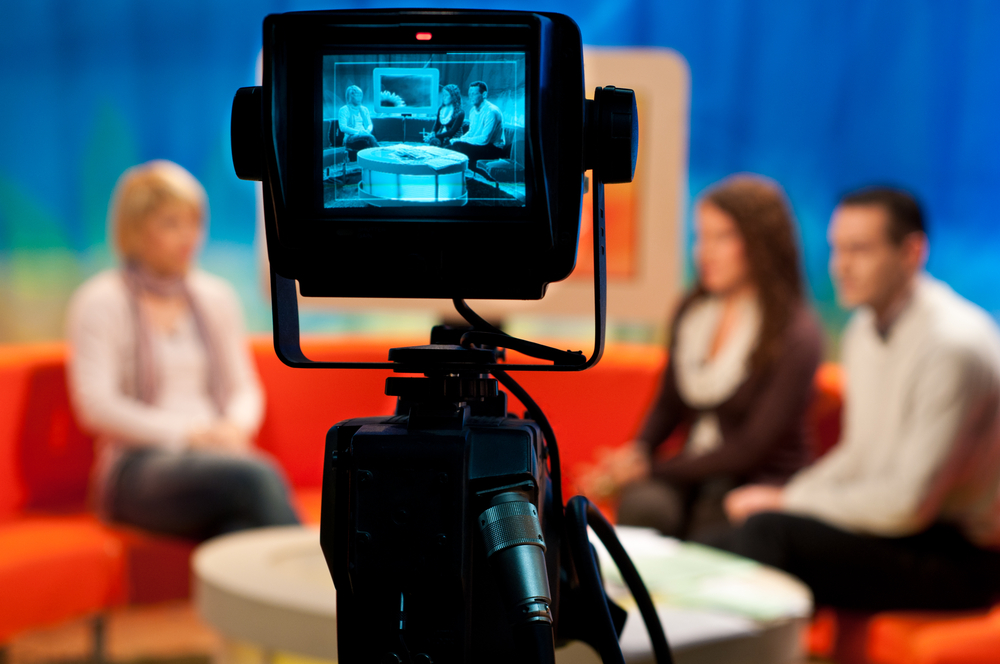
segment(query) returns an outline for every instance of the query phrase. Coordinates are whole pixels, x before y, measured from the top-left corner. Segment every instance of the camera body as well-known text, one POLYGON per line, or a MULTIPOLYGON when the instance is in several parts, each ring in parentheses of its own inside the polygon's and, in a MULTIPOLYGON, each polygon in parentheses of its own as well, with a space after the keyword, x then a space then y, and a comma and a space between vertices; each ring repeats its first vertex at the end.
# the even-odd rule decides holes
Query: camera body
MULTIPOLYGON (((535 422, 507 417, 503 391, 483 400, 460 402, 434 399, 408 405, 400 398, 401 414, 393 417, 352 419, 338 424, 329 430, 324 475, 324 505, 321 540, 338 592, 338 645, 341 662, 511 662, 522 658, 510 625, 522 616, 512 615, 489 564, 479 522, 500 495, 512 499, 511 503, 543 515, 547 481, 542 438, 535 422)), ((545 592, 544 600, 532 594, 529 604, 515 604, 514 612, 551 612, 551 592, 545 592)), ((557 556, 556 539, 543 516, 544 540, 526 547, 541 555, 545 544, 557 556)), ((546 590, 558 586, 558 578, 537 578, 538 568, 528 567, 529 581, 546 590)), ((487 379, 474 377, 453 380, 472 390, 487 379)), ((558 575, 557 559, 540 569, 558 575)))

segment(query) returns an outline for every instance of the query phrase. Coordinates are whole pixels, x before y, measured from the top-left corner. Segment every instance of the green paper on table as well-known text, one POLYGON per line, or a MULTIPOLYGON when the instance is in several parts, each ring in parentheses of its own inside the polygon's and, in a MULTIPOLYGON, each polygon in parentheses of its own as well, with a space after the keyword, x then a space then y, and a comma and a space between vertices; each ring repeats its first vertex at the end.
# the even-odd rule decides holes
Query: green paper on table
MULTIPOLYGON (((704 608, 730 612, 760 621, 768 621, 810 609, 803 602, 801 593, 790 590, 787 581, 759 563, 702 545, 683 542, 663 537, 651 530, 621 527, 615 530, 657 605, 704 608)), ((626 606, 633 603, 620 574, 609 555, 596 539, 592 538, 597 548, 602 573, 609 586, 609 593, 620 603, 626 606)))

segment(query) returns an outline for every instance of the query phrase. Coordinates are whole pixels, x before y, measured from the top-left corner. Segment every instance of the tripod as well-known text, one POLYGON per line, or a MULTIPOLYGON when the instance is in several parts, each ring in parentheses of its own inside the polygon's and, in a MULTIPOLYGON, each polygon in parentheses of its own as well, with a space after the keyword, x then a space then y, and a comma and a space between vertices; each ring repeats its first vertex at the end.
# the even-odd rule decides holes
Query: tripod
POLYGON ((389 359, 402 366, 443 364, 448 369, 428 370, 423 377, 389 377, 385 393, 397 397, 396 413, 391 417, 350 419, 334 426, 327 436, 321 543, 338 591, 338 636, 342 661, 417 662, 553 662, 555 638, 576 638, 592 644, 607 662, 622 661, 617 641, 626 614, 606 598, 586 532, 588 523, 609 545, 645 613, 655 624, 653 641, 661 662, 670 661, 665 638, 645 589, 606 522, 583 497, 573 498, 564 516, 558 478, 558 453, 551 427, 532 399, 496 363, 496 349, 446 343, 468 338, 471 329, 434 328, 429 346, 390 349, 389 359), (533 413, 531 421, 507 415, 507 394, 497 389, 500 381, 533 413))

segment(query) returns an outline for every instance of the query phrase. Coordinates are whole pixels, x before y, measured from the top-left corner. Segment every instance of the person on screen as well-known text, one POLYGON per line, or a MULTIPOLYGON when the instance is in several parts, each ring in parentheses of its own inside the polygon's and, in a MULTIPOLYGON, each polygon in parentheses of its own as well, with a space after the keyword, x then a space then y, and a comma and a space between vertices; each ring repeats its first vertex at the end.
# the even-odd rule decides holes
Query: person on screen
POLYGON ((357 86, 351 85, 346 90, 347 103, 340 108, 338 115, 339 128, 344 134, 344 146, 356 152, 365 149, 379 146, 378 142, 372 133, 373 125, 368 109, 362 105, 363 91, 357 86))
POLYGON ((1000 595, 1000 521, 997 517, 1000 480, 1000 330, 990 315, 923 271, 929 245, 920 206, 909 192, 880 186, 845 195, 833 213, 828 234, 832 252, 829 266, 841 305, 855 310, 842 339, 842 359, 846 374, 845 415, 840 443, 814 465, 796 474, 785 487, 745 486, 726 497, 726 508, 733 521, 744 524, 719 543, 725 548, 791 572, 810 586, 818 604, 865 611, 970 609, 992 605, 1000 595))
POLYGON ((726 491, 748 482, 779 486, 810 460, 806 416, 822 345, 820 327, 806 300, 791 213, 783 193, 775 182, 755 175, 736 175, 719 182, 701 197, 695 209, 695 262, 698 280, 680 305, 671 325, 669 356, 656 397, 635 440, 616 451, 603 450, 599 462, 587 470, 578 483, 585 494, 600 498, 619 496, 618 523, 654 528, 670 536, 698 539, 728 525, 722 506, 726 491), (684 449, 666 458, 653 453, 675 430, 688 430, 684 449))
POLYGON ((469 130, 463 136, 451 139, 451 148, 468 156, 470 169, 475 170, 478 160, 496 159, 502 156, 505 142, 503 127, 503 117, 498 107, 488 101, 488 86, 483 81, 476 81, 469 86, 468 93, 472 107, 469 114, 469 130))
POLYGON ((153 161, 127 170, 118 181, 110 208, 110 231, 123 265, 101 273, 84 283, 72 297, 68 315, 68 384, 73 407, 79 421, 97 437, 97 458, 92 486, 98 509, 109 520, 164 534, 199 540, 239 529, 299 523, 283 476, 273 462, 250 445, 263 417, 263 395, 244 334, 240 303, 229 283, 193 267, 196 252, 204 237, 207 203, 204 189, 188 171, 170 161, 153 161))
POLYGON ((453 137, 461 130, 465 118, 465 114, 462 108, 461 92, 457 85, 449 84, 442 89, 441 102, 431 134, 425 139, 430 145, 437 146, 448 145, 453 137))

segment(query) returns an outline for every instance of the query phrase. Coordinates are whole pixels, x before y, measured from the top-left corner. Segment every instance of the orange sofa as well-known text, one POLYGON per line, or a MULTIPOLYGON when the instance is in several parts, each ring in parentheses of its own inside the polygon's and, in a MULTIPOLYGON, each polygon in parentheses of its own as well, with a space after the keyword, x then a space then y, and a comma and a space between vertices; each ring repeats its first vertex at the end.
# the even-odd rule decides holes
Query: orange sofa
MULTIPOLYGON (((0 647, 18 632, 100 612, 116 605, 150 602, 185 596, 189 591, 189 558, 193 544, 101 523, 86 509, 86 489, 93 458, 92 439, 77 426, 70 409, 64 372, 65 347, 57 343, 0 347, 0 523, 0 647)), ((323 449, 326 430, 334 423, 350 417, 390 414, 395 401, 382 393, 387 372, 351 370, 293 370, 279 363, 268 339, 254 342, 254 354, 267 394, 266 414, 257 444, 277 458, 288 476, 304 519, 315 523, 319 515, 323 449)), ((591 459, 597 447, 618 445, 632 437, 653 395, 665 357, 660 348, 611 348, 597 368, 581 373, 521 373, 516 376, 549 416, 560 445, 567 495, 572 495, 573 468, 591 459)), ((816 425, 819 454, 835 442, 839 431, 840 375, 836 365, 825 365, 819 373, 812 417, 816 425)), ((305 352, 312 357, 335 360, 383 361, 388 347, 407 342, 318 340, 304 343, 305 352)), ((524 410, 512 402, 511 411, 524 410)))

